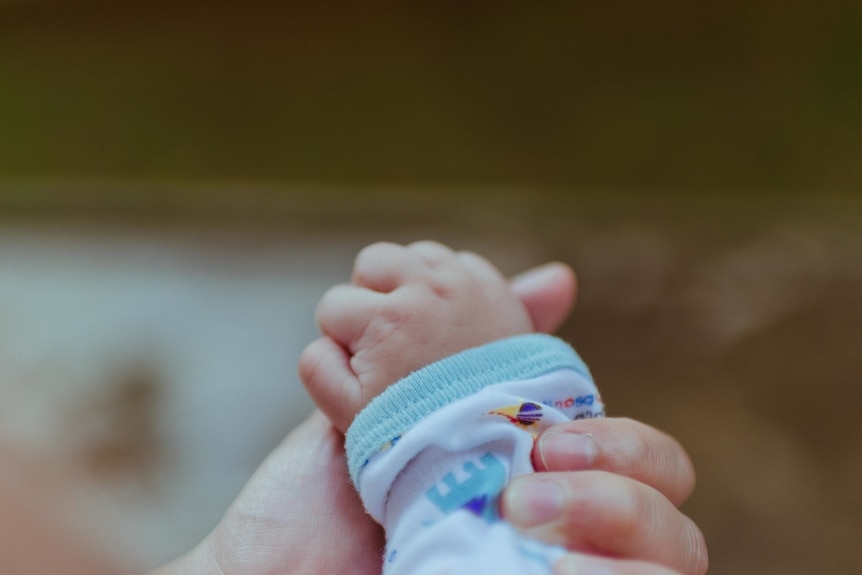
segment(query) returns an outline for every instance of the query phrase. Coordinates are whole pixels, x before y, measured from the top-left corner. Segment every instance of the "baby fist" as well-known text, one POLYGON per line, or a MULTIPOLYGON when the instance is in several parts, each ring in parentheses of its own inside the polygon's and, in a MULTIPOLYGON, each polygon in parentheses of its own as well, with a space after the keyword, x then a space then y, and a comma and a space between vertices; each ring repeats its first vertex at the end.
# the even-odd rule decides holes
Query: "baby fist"
POLYGON ((527 309, 499 271, 484 258, 470 252, 456 252, 435 242, 418 242, 405 247, 387 243, 374 244, 362 250, 355 259, 352 283, 335 286, 325 293, 317 307, 317 319, 324 336, 307 347, 300 359, 300 376, 314 400, 338 429, 344 432, 359 411, 388 386, 424 366, 464 350, 499 339, 533 331, 533 323, 527 309))

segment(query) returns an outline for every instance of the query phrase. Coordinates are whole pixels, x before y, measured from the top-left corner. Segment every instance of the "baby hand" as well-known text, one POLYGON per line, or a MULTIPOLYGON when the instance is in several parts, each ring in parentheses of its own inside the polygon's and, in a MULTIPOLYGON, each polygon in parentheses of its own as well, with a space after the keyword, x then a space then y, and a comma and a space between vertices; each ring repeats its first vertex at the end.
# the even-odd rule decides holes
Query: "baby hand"
POLYGON ((317 320, 325 337, 308 346, 300 359, 300 376, 315 402, 339 430, 344 432, 361 409, 390 385, 424 366, 466 349, 503 338, 533 331, 533 322, 525 305, 499 271, 484 258, 470 252, 456 252, 435 242, 418 242, 405 247, 386 243, 373 244, 360 252, 355 261, 351 284, 337 285, 325 293, 317 307, 317 320))

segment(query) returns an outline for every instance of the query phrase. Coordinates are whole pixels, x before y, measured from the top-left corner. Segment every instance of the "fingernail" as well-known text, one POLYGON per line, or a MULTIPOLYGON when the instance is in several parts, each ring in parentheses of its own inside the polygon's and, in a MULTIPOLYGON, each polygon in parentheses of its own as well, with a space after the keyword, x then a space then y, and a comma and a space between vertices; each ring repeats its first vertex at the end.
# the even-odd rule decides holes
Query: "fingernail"
POLYGON ((555 262, 550 262, 529 270, 518 275, 513 279, 521 288, 531 289, 537 287, 543 287, 548 279, 556 274, 560 264, 555 262))
POLYGON ((555 564, 553 571, 553 575, 617 575, 616 571, 601 563, 594 559, 588 558, 578 555, 567 555, 555 564))
POLYGON ((561 514, 564 505, 565 495, 563 487, 555 481, 542 479, 540 475, 525 477, 513 483, 506 492, 505 497, 506 519, 515 526, 523 528, 533 527, 551 522, 561 514))
POLYGON ((538 443, 540 458, 546 470, 563 471, 570 471, 590 469, 594 466, 598 453, 598 448, 591 434, 580 434, 568 432, 557 432, 551 431, 541 436, 538 443))

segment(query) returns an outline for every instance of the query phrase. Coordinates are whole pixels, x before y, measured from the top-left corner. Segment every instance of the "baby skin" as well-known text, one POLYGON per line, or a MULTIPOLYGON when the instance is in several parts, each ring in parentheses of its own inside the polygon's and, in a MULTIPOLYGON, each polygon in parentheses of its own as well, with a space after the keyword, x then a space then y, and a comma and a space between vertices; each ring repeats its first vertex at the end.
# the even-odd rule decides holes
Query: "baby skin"
POLYGON ((337 285, 325 293, 317 307, 317 318, 321 330, 332 342, 316 342, 321 350, 309 349, 305 354, 318 353, 326 357, 310 365, 306 356, 301 363, 305 368, 302 378, 316 404, 340 431, 345 432, 358 412, 390 385, 422 367, 466 349, 511 336, 534 332, 534 327, 523 303, 513 292, 507 279, 489 261, 471 252, 456 252, 435 242, 418 242, 405 247, 386 243, 372 244, 356 256, 351 284, 337 285))
MULTIPOLYGON (((496 516, 496 497, 511 478, 532 471, 530 456, 534 436, 544 427, 573 418, 602 417, 603 408, 585 366, 570 347, 548 336, 530 335, 537 329, 529 306, 514 292, 509 281, 487 260, 471 252, 456 252, 432 241, 407 245, 375 244, 358 253, 351 283, 333 287, 322 297, 316 313, 324 337, 311 345, 300 360, 301 377, 315 402, 341 432, 345 432, 351 475, 370 514, 387 529, 384 573, 548 573, 563 551, 525 539, 496 516)), ((559 289, 573 291, 575 281, 569 268, 557 267, 559 289)))

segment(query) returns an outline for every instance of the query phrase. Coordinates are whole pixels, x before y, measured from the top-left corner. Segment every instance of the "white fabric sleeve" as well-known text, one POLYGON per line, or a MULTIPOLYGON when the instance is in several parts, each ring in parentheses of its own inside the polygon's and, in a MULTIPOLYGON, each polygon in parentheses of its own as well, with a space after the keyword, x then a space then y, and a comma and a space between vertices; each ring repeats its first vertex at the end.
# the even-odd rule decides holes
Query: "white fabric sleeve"
POLYGON ((461 353, 431 365, 392 385, 359 414, 347 434, 347 455, 352 478, 369 513, 386 529, 385 575, 547 574, 565 550, 528 540, 497 516, 498 497, 509 480, 532 471, 531 454, 534 438, 548 426, 572 419, 604 416, 604 408, 586 366, 567 344, 549 336, 533 334, 503 340, 461 353))

